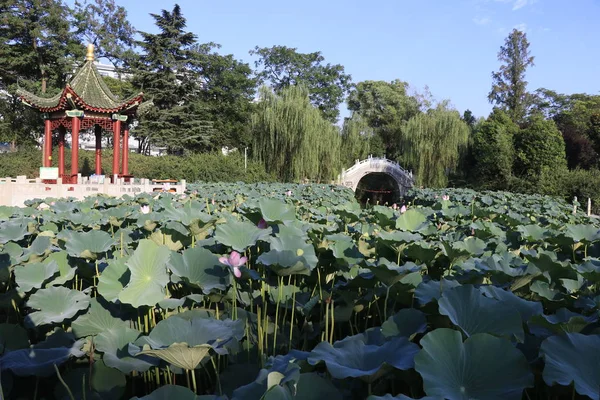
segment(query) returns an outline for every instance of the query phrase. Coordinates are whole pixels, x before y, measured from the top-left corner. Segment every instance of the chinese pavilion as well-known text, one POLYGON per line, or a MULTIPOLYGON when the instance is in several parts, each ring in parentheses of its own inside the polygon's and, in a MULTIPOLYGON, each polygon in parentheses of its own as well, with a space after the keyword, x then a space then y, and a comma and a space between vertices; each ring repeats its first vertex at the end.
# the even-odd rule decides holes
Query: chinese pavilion
POLYGON ((60 93, 52 97, 41 97, 18 88, 17 94, 23 103, 42 112, 45 120, 45 127, 43 141, 43 167, 52 167, 52 139, 55 131, 58 135, 58 177, 65 183, 76 183, 79 170, 78 160, 79 138, 80 131, 94 128, 95 138, 95 175, 102 175, 102 130, 109 130, 113 136, 113 175, 129 179, 128 156, 129 126, 143 99, 143 92, 123 101, 118 99, 110 90, 94 65, 94 47, 91 43, 87 48, 86 61, 60 93), (71 131, 71 172, 65 171, 64 148, 67 129, 71 131))

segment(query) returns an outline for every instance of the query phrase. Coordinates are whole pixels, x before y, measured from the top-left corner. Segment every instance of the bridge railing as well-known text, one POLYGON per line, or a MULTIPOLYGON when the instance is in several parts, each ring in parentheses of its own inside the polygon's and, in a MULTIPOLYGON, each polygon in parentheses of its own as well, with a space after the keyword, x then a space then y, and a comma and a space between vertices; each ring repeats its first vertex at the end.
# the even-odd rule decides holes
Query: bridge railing
POLYGON ((396 161, 390 160, 386 158, 376 157, 370 157, 368 158, 357 162, 351 167, 343 172, 343 175, 348 175, 350 174, 364 165, 367 164, 374 165, 372 164, 378 165, 382 163, 386 163, 391 164, 405 174, 412 178, 413 176, 412 171, 409 171, 400 166, 396 161))

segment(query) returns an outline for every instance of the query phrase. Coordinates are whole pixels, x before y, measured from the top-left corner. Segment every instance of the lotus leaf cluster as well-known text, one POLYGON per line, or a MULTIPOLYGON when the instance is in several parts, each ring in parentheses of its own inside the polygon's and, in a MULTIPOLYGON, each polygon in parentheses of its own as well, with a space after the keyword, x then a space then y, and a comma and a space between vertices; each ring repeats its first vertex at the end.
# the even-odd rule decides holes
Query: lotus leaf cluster
POLYGON ((413 189, 396 205, 380 204, 361 206, 347 187, 321 184, 250 184, 190 183, 187 194, 160 193, 121 197, 93 196, 79 202, 72 199, 33 199, 22 208, 0 207, 0 397, 10 399, 238 399, 242 400, 447 399, 493 399, 600 398, 600 319, 600 220, 573 209, 573 205, 551 197, 458 189, 413 189))

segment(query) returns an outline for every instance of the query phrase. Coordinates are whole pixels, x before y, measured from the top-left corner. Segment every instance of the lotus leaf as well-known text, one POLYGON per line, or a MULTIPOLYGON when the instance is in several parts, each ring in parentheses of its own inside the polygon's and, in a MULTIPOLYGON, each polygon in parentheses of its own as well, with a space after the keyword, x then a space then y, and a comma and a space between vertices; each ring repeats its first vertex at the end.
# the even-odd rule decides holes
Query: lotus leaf
POLYGON ((127 323, 120 319, 113 317, 110 312, 99 303, 98 300, 94 298, 90 300, 90 307, 87 313, 77 318, 72 324, 72 329, 74 334, 78 338, 89 336, 94 336, 111 329, 126 325, 127 323))
POLYGON ((543 375, 544 381, 551 386, 556 383, 567 386, 574 382, 575 390, 580 394, 595 400, 600 399, 600 335, 592 335, 588 336, 577 333, 568 333, 550 337, 541 344, 541 351, 544 356, 545 364, 543 375))
POLYGON ((439 300, 444 292, 449 290, 453 288, 461 286, 460 283, 454 280, 448 280, 443 277, 441 281, 430 280, 430 281, 420 283, 415 291, 415 297, 421 305, 427 304, 434 300, 439 300))
POLYGON ((106 232, 97 230, 93 230, 88 232, 66 231, 62 230, 61 233, 61 238, 65 243, 66 250, 70 256, 91 260, 95 260, 99 254, 104 253, 111 249, 115 242, 115 240, 106 232))
POLYGON ((225 290, 230 280, 230 275, 228 270, 219 261, 219 257, 203 247, 196 247, 185 250, 182 254, 177 253, 173 253, 169 259, 168 266, 174 274, 180 277, 193 286, 201 288, 204 293, 208 293, 215 289, 220 290, 225 290))
POLYGON ((25 238, 29 233, 27 224, 20 222, 12 220, 0 223, 0 244, 4 244, 10 242, 17 242, 25 238))
POLYGON ((210 351, 213 347, 207 344, 199 345, 191 347, 186 343, 174 343, 167 347, 159 349, 152 349, 148 346, 144 346, 144 349, 135 355, 145 355, 157 357, 177 367, 188 370, 193 370, 201 363, 203 359, 209 355, 210 351))
POLYGON ((232 400, 257 400, 264 399, 269 391, 272 391, 269 397, 276 399, 281 398, 293 398, 293 393, 295 393, 295 387, 300 377, 300 369, 298 365, 290 362, 285 356, 278 356, 269 360, 272 364, 269 369, 261 369, 255 381, 247 385, 240 387, 233 392, 232 400))
POLYGON ((522 324, 521 315, 518 310, 506 307, 502 302, 484 296, 476 289, 471 284, 454 288, 444 292, 438 302, 440 314, 448 316, 453 323, 461 328, 468 337, 478 333, 489 333, 501 336, 515 337, 522 342, 524 339, 524 333, 522 324))
POLYGON ((130 281, 131 273, 127 265, 128 258, 121 258, 119 259, 114 259, 110 260, 107 267, 103 270, 98 282, 98 293, 103 296, 107 300, 113 302, 117 301, 121 292, 125 286, 130 281))
POLYGON ((461 333, 450 329, 443 328, 429 332, 420 342, 423 349, 415 356, 415 369, 423 378, 425 392, 429 396, 438 396, 451 400, 479 399, 502 400, 520 400, 524 389, 534 385, 534 377, 523 354, 518 350, 507 340, 483 333, 473 335, 463 343, 461 333))
POLYGON ((167 347, 175 343, 186 343, 190 346, 197 346, 206 344, 217 345, 228 341, 232 339, 241 340, 244 335, 244 323, 240 320, 218 320, 211 318, 203 318, 193 317, 190 321, 175 315, 159 322, 150 333, 145 342, 149 344, 155 349, 167 347))
POLYGON ((26 318, 26 323, 33 326, 37 326, 55 323, 60 323, 67 319, 74 317, 80 311, 87 309, 91 299, 83 293, 75 290, 71 290, 64 287, 50 287, 52 288, 42 289, 32 295, 27 303, 27 307, 40 310, 35 312, 28 314, 26 318))
POLYGON ((146 306, 154 306, 160 301, 165 298, 166 286, 169 281, 169 277, 166 266, 172 252, 166 246, 159 246, 150 240, 145 239, 140 241, 136 250, 126 263, 131 274, 129 282, 120 293, 118 299, 123 303, 130 304, 135 307, 146 306))
POLYGON ((396 229, 407 231, 417 231, 425 226, 427 221, 427 217, 419 211, 411 207, 396 220, 396 229))
POLYGON ((258 240, 266 240, 271 233, 271 228, 264 229, 260 229, 250 222, 246 221, 236 221, 234 220, 217 226, 215 233, 215 239, 221 243, 232 248, 237 251, 242 252, 248 247, 255 245, 258 240))
POLYGON ((70 280, 74 278, 77 269, 69 265, 68 254, 66 251, 58 251, 50 254, 44 261, 45 264, 52 263, 57 263, 59 271, 59 275, 54 279, 48 283, 48 286, 56 286, 63 285, 70 280))
POLYGON ((206 395, 198 396, 188 388, 182 386, 170 385, 166 385, 157 389, 150 394, 142 397, 134 397, 129 400, 225 400, 213 395, 206 395))
POLYGON ((95 344, 97 350, 104 353, 103 358, 106 365, 119 370, 124 373, 129 373, 133 371, 145 372, 152 366, 158 364, 154 358, 145 356, 135 357, 129 353, 129 347, 130 343, 135 341, 142 333, 125 326, 118 326, 101 333, 95 338, 95 344))
POLYGON ((400 336, 409 338, 416 333, 423 333, 427 328, 427 323, 425 314, 418 310, 411 308, 407 309, 402 309, 382 324, 382 334, 387 337, 400 336))
POLYGON ((57 263, 53 261, 46 263, 33 263, 15 267, 14 271, 16 284, 19 286, 19 292, 28 293, 34 289, 38 289, 42 287, 43 283, 47 281, 58 273, 59 269, 57 263))
POLYGON ((396 337, 382 343, 371 344, 366 334, 351 336, 336 342, 332 345, 327 342, 321 342, 311 351, 307 360, 312 366, 324 360, 330 374, 336 379, 355 378, 360 378, 367 381, 372 381, 379 377, 382 369, 387 365, 398 369, 405 370, 412 368, 414 364, 413 360, 420 348, 403 337, 396 337))
POLYGON ((296 216, 295 207, 279 200, 267 198, 261 198, 259 201, 259 205, 260 209, 263 219, 267 222, 274 222, 278 223, 281 222, 285 224, 296 220, 296 216))
POLYGON ((260 255, 257 261, 264 265, 270 266, 272 270, 279 275, 285 276, 295 274, 310 275, 310 273, 316 266, 318 262, 314 248, 312 244, 306 242, 307 237, 301 236, 280 234, 278 237, 272 238, 270 251, 260 255))
POLYGON ((60 365, 65 362, 72 356, 77 358, 85 355, 81 350, 84 343, 83 340, 69 343, 63 340, 53 340, 52 336, 45 342, 43 342, 30 348, 19 349, 5 353, 0 359, 1 370, 11 370, 16 376, 29 376, 48 377, 55 374, 54 365, 60 365))
POLYGON ((529 301, 521 298, 512 293, 513 292, 506 291, 497 287, 487 285, 489 286, 481 286, 479 289, 482 293, 488 297, 496 299, 503 304, 506 309, 516 309, 519 313, 523 322, 529 321, 534 316, 543 314, 543 307, 541 303, 529 301))

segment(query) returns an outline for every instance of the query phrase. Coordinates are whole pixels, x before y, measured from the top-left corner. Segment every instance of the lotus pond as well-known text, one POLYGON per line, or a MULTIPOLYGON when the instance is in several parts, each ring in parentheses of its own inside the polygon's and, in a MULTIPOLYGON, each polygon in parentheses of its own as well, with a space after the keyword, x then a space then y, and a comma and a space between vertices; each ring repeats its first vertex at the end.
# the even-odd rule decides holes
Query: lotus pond
POLYGON ((410 192, 404 208, 375 205, 361 208, 350 190, 335 186, 267 184, 198 184, 185 197, 168 193, 121 198, 93 197, 80 202, 65 200, 31 200, 25 208, 0 207, 0 359, 2 399, 330 399, 517 399, 600 398, 600 334, 598 318, 600 270, 600 223, 582 214, 574 214, 572 205, 547 197, 461 190, 422 190, 410 192))

